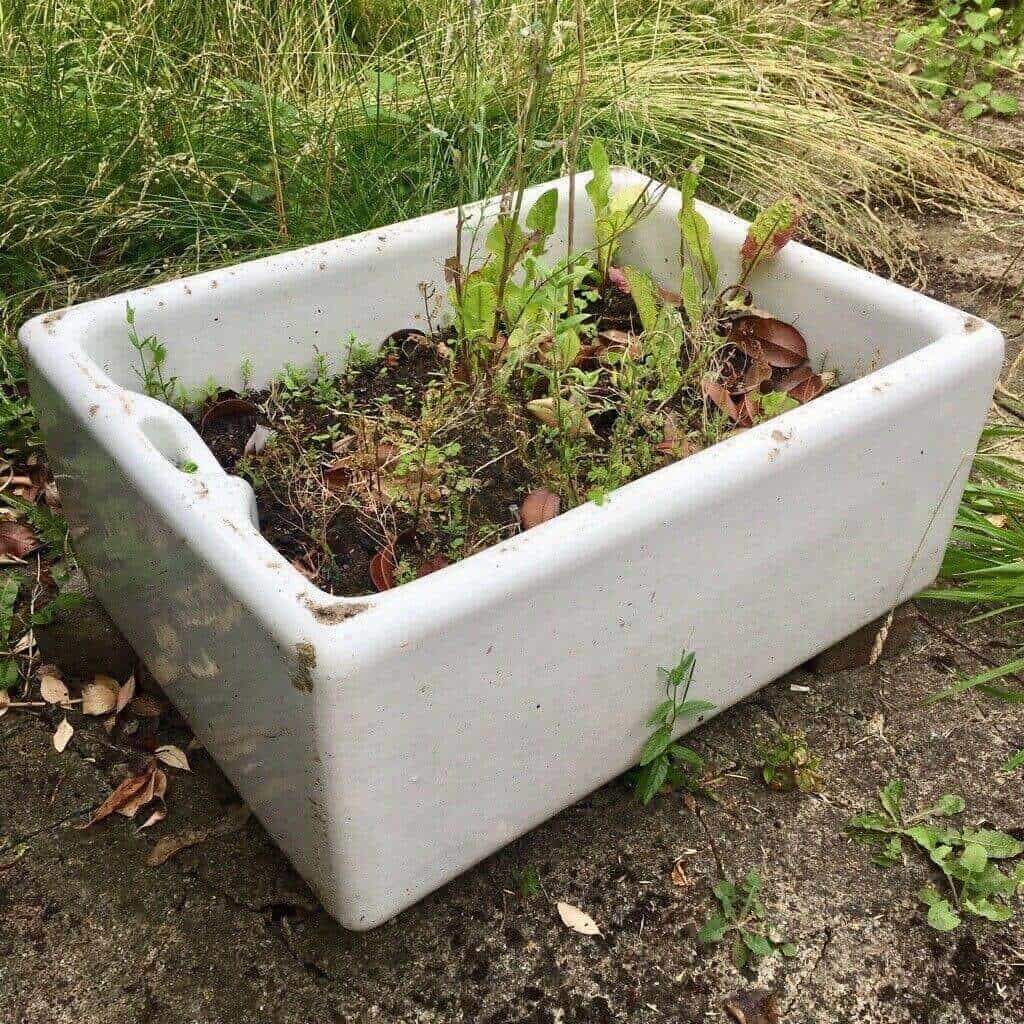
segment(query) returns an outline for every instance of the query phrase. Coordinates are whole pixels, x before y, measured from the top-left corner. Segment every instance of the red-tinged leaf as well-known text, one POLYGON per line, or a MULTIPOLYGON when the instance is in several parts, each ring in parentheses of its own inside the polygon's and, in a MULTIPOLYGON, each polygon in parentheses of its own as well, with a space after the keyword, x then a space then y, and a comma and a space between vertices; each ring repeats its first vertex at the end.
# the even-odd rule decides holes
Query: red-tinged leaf
POLYGON ((608 282, 619 292, 627 295, 631 294, 631 289, 628 281, 623 271, 613 266, 608 268, 607 274, 608 282))
POLYGON ((520 515, 521 527, 524 531, 532 528, 557 516, 560 511, 561 502, 559 496, 548 490, 541 488, 533 491, 525 498, 520 507, 520 515))
POLYGON ((660 298, 663 303, 679 308, 682 303, 682 296, 678 293, 662 287, 658 286, 657 291, 660 298))
POLYGON ((22 559, 26 557, 40 546, 40 542, 30 527, 23 523, 11 521, 0 522, 0 556, 22 559))
POLYGON ((450 564, 447 559, 440 555, 436 555, 422 564, 418 571, 417 576, 422 577, 426 576, 446 567, 450 564))
POLYGON ((369 571, 372 582, 378 591, 384 591, 395 587, 395 572, 397 568, 394 553, 389 549, 381 549, 370 559, 369 571))
POLYGON ((201 427, 205 427, 211 423, 221 419, 232 417, 259 416, 259 410, 255 404, 245 399, 234 397, 229 397, 216 402, 205 411, 201 419, 201 427))
POLYGON ((779 200, 761 212, 750 226, 741 250, 741 260, 744 267, 752 267, 774 257, 792 238, 804 214, 804 204, 797 198, 779 200))
POLYGON ((444 276, 446 283, 454 285, 461 285, 463 275, 463 271, 458 257, 453 255, 446 259, 443 266, 444 272, 444 276))
POLYGON ((339 460, 328 466, 324 471, 324 483, 328 491, 332 493, 343 493, 347 490, 352 478, 351 466, 348 460, 339 460))
POLYGON ((803 336, 791 325, 775 318, 751 315, 741 317, 734 322, 728 339, 753 359, 764 359, 771 367, 784 368, 798 367, 807 357, 807 347, 803 336))
POLYGON ((817 397, 825 390, 826 384, 824 379, 821 375, 814 373, 808 366, 802 366, 794 369, 779 382, 778 389, 785 392, 798 402, 805 403, 817 397))

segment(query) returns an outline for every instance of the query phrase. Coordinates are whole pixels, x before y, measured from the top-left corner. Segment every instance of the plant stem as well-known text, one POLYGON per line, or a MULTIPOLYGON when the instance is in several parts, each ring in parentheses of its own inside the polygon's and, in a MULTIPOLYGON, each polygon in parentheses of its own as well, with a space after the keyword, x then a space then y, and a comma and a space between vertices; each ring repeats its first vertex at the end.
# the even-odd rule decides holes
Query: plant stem
POLYGON ((573 257, 575 222, 576 178, 578 160, 583 96, 586 82, 585 67, 585 53, 584 16, 582 0, 574 0, 578 57, 577 83, 573 104, 573 121, 568 154, 569 185, 568 206, 567 251, 569 279, 567 287, 567 315, 571 317, 574 313, 574 281, 573 277, 574 261, 573 257))

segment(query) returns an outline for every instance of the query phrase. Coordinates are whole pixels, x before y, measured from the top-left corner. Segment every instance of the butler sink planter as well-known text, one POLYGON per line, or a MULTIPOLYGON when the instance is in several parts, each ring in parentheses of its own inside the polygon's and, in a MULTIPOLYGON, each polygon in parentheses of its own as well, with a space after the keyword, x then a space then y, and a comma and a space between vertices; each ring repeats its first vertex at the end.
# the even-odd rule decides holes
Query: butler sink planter
MULTIPOLYGON (((32 388, 77 551, 97 595, 244 798, 340 923, 359 930, 375 926, 635 763, 660 691, 655 670, 695 650, 698 664, 691 695, 726 708, 913 594, 936 575, 1004 351, 1001 335, 987 323, 798 244, 791 244, 751 282, 759 304, 799 326, 813 362, 837 370, 843 385, 818 399, 661 470, 429 576, 368 598, 335 598, 316 588, 260 536, 249 484, 226 474, 181 414, 139 393, 124 315, 130 302, 140 335, 155 334, 168 348, 168 369, 190 387, 209 379, 238 388, 244 359, 259 386, 288 363, 307 364, 317 350, 338 356, 351 333, 370 345, 422 319, 422 281, 444 292, 443 262, 454 251, 455 213, 449 212, 39 316, 20 330, 32 388)), ((666 288, 678 287, 678 192, 671 190, 622 243, 621 261, 650 270, 666 288)), ((705 206, 724 282, 733 279, 746 223, 705 206)), ((590 205, 577 178, 577 240, 591 245, 590 205)), ((563 181, 553 251, 564 250, 567 180, 563 181)), ((494 214, 494 202, 471 210, 470 225, 494 214)), ((619 186, 646 180, 619 169, 619 186)))

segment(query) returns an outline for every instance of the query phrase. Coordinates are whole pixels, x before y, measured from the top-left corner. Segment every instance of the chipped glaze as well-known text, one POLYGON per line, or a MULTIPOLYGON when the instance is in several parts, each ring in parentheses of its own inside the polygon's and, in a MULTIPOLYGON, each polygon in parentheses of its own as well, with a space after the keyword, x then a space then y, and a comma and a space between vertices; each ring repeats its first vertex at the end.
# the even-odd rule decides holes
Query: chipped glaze
MULTIPOLYGON (((759 305, 798 325, 814 361, 838 370, 846 386, 671 466, 442 570, 371 598, 337 599, 314 587, 262 538, 249 484, 225 474, 190 425, 172 409, 139 394, 125 324, 125 303, 134 306, 139 334, 156 334, 168 349, 168 369, 193 388, 209 378, 239 388, 245 358, 258 385, 287 363, 308 363, 317 348, 339 366, 348 334, 374 344, 422 315, 421 281, 444 293, 443 262, 453 249, 456 213, 449 212, 36 317, 20 331, 33 393, 80 559, 97 594, 244 798, 339 922, 360 930, 381 922, 634 763, 659 693, 655 673, 687 648, 698 653, 694 693, 723 709, 879 615, 934 579, 1003 354, 1002 338, 995 327, 795 243, 751 281, 759 305), (187 458, 199 466, 194 475, 176 468, 187 458)), ((668 190, 659 206, 622 244, 622 261, 652 270, 666 288, 677 289, 679 192, 668 190)), ((705 205, 724 281, 734 273, 746 223, 705 205)), ((581 245, 593 244, 593 229, 580 175, 576 232, 581 245)), ((471 210, 464 249, 482 248, 479 218, 493 215, 494 201, 471 210)), ((567 182, 562 179, 558 236, 564 241, 567 182)), ((620 186, 645 180, 617 169, 620 186)))

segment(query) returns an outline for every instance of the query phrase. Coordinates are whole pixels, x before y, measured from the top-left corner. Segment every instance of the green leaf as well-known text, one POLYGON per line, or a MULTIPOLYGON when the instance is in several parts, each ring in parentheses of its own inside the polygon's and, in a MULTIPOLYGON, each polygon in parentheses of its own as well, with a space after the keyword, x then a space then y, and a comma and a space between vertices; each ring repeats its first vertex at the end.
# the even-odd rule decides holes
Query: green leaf
POLYGON ((1018 98, 1014 95, 1000 92, 993 92, 988 98, 989 105, 994 112, 1003 116, 1012 116, 1018 114, 1020 110, 1020 106, 1018 98))
POLYGON ((602 216, 609 206, 612 184, 609 159, 604 146, 599 140, 594 140, 589 147, 589 160, 593 176, 585 187, 594 209, 595 216, 602 216))
POLYGON ((961 116, 966 120, 970 121, 975 119, 982 115, 987 109, 983 103, 977 102, 970 102, 964 106, 961 112, 961 116))
POLYGON ((1005 921, 1013 916, 1013 909, 1001 903, 994 903, 984 897, 975 899, 965 898, 963 902, 964 909, 973 914, 995 922, 1005 921))
POLYGON ((5 690, 10 688, 16 684, 20 678, 19 662, 14 658, 5 658, 0 658, 0 690, 5 690))
POLYGON ((684 251, 682 262, 686 264, 686 255, 698 264, 711 289, 717 291, 718 269, 717 260, 710 242, 710 228, 705 218, 695 208, 695 196, 700 172, 703 167, 703 156, 692 163, 689 169, 683 172, 681 179, 682 200, 678 219, 684 251))
POLYGON ((678 717, 686 717, 695 715, 710 711, 715 709, 716 705, 712 702, 705 700, 687 700, 678 705, 676 713, 678 717))
POLYGON ((992 84, 989 82, 981 81, 974 84, 969 91, 969 95, 982 99, 988 96, 992 91, 992 84))
POLYGON ((866 812, 857 814, 851 818, 848 827, 852 829, 859 829, 874 832, 891 833, 897 830, 890 819, 875 813, 866 812))
POLYGON ((968 26, 973 30, 977 32, 983 30, 986 26, 988 22, 988 18, 985 13, 978 11, 969 11, 963 14, 963 19, 968 26))
POLYGON ((903 856, 903 852, 902 841, 899 836, 894 835, 884 844, 876 855, 872 858, 872 862, 882 869, 887 869, 898 863, 902 862, 903 856))
POLYGON ((998 830, 986 829, 964 830, 964 842, 982 847, 990 858, 999 859, 1016 857, 1024 851, 1024 844, 1006 833, 998 830))
POLYGON ((472 340, 482 337, 488 337, 492 334, 497 314, 497 293, 493 284, 477 276, 471 276, 463 288, 461 305, 459 309, 461 333, 462 337, 468 340, 472 340))
POLYGON ((759 213, 750 226, 741 250, 741 261, 744 268, 749 271, 777 254, 791 238, 802 212, 800 204, 792 199, 780 199, 759 213))
POLYGON ((85 605, 87 601, 85 595, 74 592, 65 592, 59 594, 30 617, 31 626, 43 626, 51 624, 58 614, 76 609, 85 605))
POLYGON ((960 918, 953 910, 948 901, 943 899, 936 902, 930 906, 927 916, 927 922, 934 929, 941 932, 950 932, 960 924, 960 918))
POLYGON ((730 954, 732 961, 737 968, 742 970, 746 965, 748 958, 748 953, 747 948, 741 936, 737 935, 732 944, 730 954))
POLYGON ((904 784, 899 780, 890 780, 879 792, 879 798, 883 807, 893 821, 898 823, 902 821, 901 801, 904 791, 904 784))
POLYGON ((704 762, 702 757, 695 751, 688 747, 676 743, 671 745, 668 751, 673 760, 685 764, 695 771, 701 771, 704 767, 704 762))
POLYGON ((1024 766, 1024 747, 1005 761, 1001 766, 1000 771, 1008 774, 1023 766, 1024 766))
POLYGON ((535 202, 526 216, 525 221, 527 227, 530 231, 539 233, 542 237, 533 247, 533 254, 539 256, 545 251, 547 240, 555 229, 558 205, 558 191, 553 188, 542 193, 535 202))
POLYGON ((658 792, 665 781, 668 771, 669 765, 667 757, 658 757, 638 772, 635 788, 636 795, 642 804, 646 806, 658 792))
POLYGON ((671 730, 667 725, 663 725, 653 732, 642 748, 639 760, 641 766, 647 765, 656 758, 663 754, 671 742, 671 730))
POLYGON ((646 274, 631 267, 624 267, 623 272, 629 284, 631 293, 645 333, 649 335, 654 334, 658 328, 658 309, 655 289, 652 281, 646 274))
POLYGON ((797 945, 791 942, 785 942, 780 946, 780 950, 785 957, 790 958, 797 956, 799 951, 797 945))
POLYGON ((964 812, 966 805, 964 799, 960 796, 956 794, 946 794, 941 796, 932 809, 932 812, 938 815, 947 816, 955 815, 964 812))
POLYGON ((997 679, 1012 675, 1024 670, 1024 658, 1018 658, 998 667, 990 669, 971 677, 959 681, 929 698, 925 703, 930 706, 946 698, 958 695, 978 686, 989 683, 997 679))
POLYGON ((759 934, 741 930, 740 935, 747 948, 753 955, 757 959, 761 959, 769 955, 773 952, 773 947, 769 940, 759 934))
POLYGON ((692 267, 688 262, 682 267, 681 289, 682 305, 691 326, 699 325, 703 318, 703 293, 692 267))
POLYGON ((697 940, 703 944, 710 944, 720 941, 728 931, 730 926, 728 920, 721 914, 715 914, 702 926, 697 935, 697 940))
POLYGON ((988 862, 988 856, 985 848, 975 843, 968 843, 961 854, 959 859, 959 863, 964 870, 972 874, 979 873, 984 870, 988 862))
POLYGON ((934 885, 926 885, 919 890, 916 894, 917 898, 926 905, 930 907, 941 901, 941 895, 934 885))
POLYGON ((714 886, 712 890, 722 907, 723 911, 727 917, 733 917, 735 912, 735 904, 737 897, 736 889, 733 883, 727 880, 721 880, 714 886))
POLYGON ((650 726, 660 725, 666 721, 674 706, 674 701, 671 699, 667 699, 660 703, 651 714, 646 724, 650 726))
POLYGON ((0 583, 0 645, 6 645, 13 623, 14 609, 22 581, 20 574, 10 573, 0 583))

